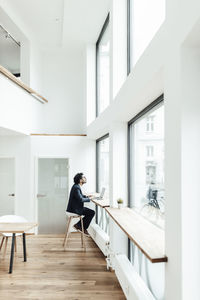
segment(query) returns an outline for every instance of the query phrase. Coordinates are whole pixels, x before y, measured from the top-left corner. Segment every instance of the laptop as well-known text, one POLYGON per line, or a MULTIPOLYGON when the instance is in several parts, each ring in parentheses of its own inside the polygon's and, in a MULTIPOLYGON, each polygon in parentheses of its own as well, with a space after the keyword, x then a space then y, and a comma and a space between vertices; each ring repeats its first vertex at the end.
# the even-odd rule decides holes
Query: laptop
POLYGON ((106 188, 104 186, 102 189, 99 197, 95 197, 92 199, 97 200, 103 200, 103 199, 105 192, 106 188))

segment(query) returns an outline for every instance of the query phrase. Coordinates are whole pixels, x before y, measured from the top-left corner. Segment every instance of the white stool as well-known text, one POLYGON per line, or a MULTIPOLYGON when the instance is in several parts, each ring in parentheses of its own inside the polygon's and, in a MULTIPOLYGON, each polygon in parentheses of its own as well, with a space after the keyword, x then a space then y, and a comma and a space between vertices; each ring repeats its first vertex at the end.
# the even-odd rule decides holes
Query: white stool
POLYGON ((69 212, 66 211, 66 215, 68 218, 67 222, 66 231, 63 244, 64 248, 65 251, 66 246, 70 231, 70 226, 71 220, 75 218, 79 218, 81 222, 81 226, 82 230, 81 235, 81 239, 82 249, 83 247, 85 252, 86 251, 86 247, 84 234, 83 217, 83 216, 73 213, 69 212))

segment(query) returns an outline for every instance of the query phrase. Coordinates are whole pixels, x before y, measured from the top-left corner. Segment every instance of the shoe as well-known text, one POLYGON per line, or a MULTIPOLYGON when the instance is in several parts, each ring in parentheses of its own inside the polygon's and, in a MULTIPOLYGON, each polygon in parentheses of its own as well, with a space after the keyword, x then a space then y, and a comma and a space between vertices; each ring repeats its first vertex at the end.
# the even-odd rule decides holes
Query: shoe
POLYGON ((84 230, 84 234, 89 237, 90 236, 87 230, 84 230))
POLYGON ((82 232, 81 228, 76 224, 75 223, 73 227, 77 230, 77 231, 82 232))

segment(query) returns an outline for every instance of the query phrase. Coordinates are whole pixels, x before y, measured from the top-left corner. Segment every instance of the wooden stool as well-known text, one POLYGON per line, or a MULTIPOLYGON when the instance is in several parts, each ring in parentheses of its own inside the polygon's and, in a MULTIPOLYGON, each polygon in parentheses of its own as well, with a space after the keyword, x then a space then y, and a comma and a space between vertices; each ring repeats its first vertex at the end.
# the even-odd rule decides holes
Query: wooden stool
MULTIPOLYGON (((0 223, 21 223, 28 222, 25 218, 20 216, 14 215, 5 215, 0 217, 0 223)), ((4 243, 3 258, 4 260, 5 258, 7 248, 8 238, 11 237, 12 239, 12 233, 3 233, 2 236, 2 238, 0 246, 0 252, 2 248, 4 243)), ((15 238, 15 252, 17 252, 17 241, 15 238)), ((22 238, 22 234, 21 233, 17 233, 16 236, 21 236, 22 238)))
POLYGON ((66 211, 66 216, 68 216, 67 224, 66 229, 66 231, 63 244, 64 248, 65 251, 67 242, 70 232, 70 226, 71 220, 75 218, 79 218, 81 222, 81 226, 82 230, 81 235, 81 239, 82 249, 83 247, 85 252, 86 251, 86 247, 84 233, 83 218, 84 217, 77 214, 69 212, 66 211))

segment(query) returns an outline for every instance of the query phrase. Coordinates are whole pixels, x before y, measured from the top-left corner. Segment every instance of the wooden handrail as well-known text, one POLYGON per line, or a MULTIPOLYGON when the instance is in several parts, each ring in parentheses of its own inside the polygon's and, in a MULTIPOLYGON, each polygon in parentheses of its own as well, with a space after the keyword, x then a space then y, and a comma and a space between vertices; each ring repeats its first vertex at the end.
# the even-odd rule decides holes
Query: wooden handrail
POLYGON ((0 73, 1 73, 16 84, 25 90, 33 96, 36 96, 38 100, 44 102, 48 103, 48 100, 46 99, 42 96, 29 87, 16 77, 10 72, 7 69, 0 65, 0 73))
POLYGON ((44 133, 32 133, 29 135, 34 136, 81 136, 82 137, 83 136, 84 137, 88 135, 84 134, 58 134, 44 133))

